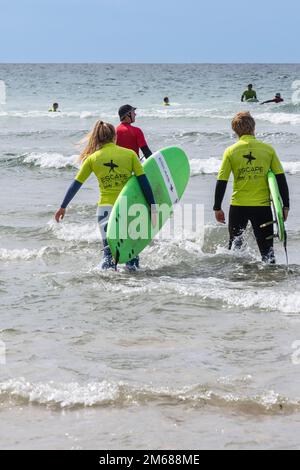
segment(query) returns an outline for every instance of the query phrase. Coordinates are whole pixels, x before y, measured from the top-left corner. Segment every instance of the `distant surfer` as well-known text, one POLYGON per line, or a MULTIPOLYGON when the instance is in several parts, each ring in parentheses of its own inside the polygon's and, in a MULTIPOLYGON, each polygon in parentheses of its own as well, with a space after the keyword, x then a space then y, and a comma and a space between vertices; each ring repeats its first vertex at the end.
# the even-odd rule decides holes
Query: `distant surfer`
POLYGON ((275 97, 271 100, 265 101, 260 104, 264 105, 262 104, 275 103, 282 103, 284 100, 281 95, 280 93, 276 93, 275 97))
POLYGON ((270 168, 276 176, 284 207, 284 220, 287 221, 290 206, 288 185, 283 168, 274 149, 269 145, 257 140, 255 136, 255 122, 252 116, 247 112, 237 113, 232 122, 232 129, 239 138, 239 142, 230 147, 225 151, 216 186, 214 208, 216 220, 221 223, 225 224, 225 215, 222 209, 222 204, 230 174, 233 173, 234 179, 234 185, 229 216, 229 231, 230 237, 229 248, 241 248, 243 241, 243 235, 250 220, 263 261, 271 264, 275 263, 275 258, 273 244, 274 228, 273 223, 263 227, 261 226, 273 220, 270 199, 270 192, 267 177, 270 168))
POLYGON ((164 106, 170 106, 170 102, 168 97, 164 97, 163 102, 164 106))
POLYGON ((52 112, 61 112, 57 109, 59 108, 59 104, 57 103, 53 103, 52 107, 47 111, 52 112))
POLYGON ((253 90, 253 85, 249 83, 248 88, 246 91, 245 90, 241 98, 241 100, 242 102, 251 100, 252 101, 258 101, 257 96, 257 94, 255 90, 253 90))
POLYGON ((141 129, 131 125, 135 122, 136 114, 136 109, 130 105, 127 104, 120 107, 118 112, 121 123, 119 125, 116 129, 117 139, 117 145, 132 150, 139 156, 139 151, 141 150, 145 158, 149 158, 152 154, 141 129))
MULTIPOLYGON (((123 148, 116 145, 116 134, 114 126, 108 123, 101 121, 97 121, 96 125, 91 133, 86 147, 81 154, 80 158, 82 162, 82 166, 66 194, 61 206, 55 214, 56 221, 59 222, 64 218, 67 207, 83 184, 93 172, 98 180, 101 196, 98 204, 97 217, 104 248, 104 255, 101 264, 101 269, 106 269, 115 268, 115 262, 108 244, 106 236, 108 221, 114 204, 119 194, 129 179, 135 174, 147 201, 152 210, 151 215, 153 225, 156 226, 156 217, 154 196, 150 185, 143 168, 137 156, 134 151, 123 148)), ((126 264, 127 269, 134 272, 139 266, 139 258, 137 257, 126 264)))

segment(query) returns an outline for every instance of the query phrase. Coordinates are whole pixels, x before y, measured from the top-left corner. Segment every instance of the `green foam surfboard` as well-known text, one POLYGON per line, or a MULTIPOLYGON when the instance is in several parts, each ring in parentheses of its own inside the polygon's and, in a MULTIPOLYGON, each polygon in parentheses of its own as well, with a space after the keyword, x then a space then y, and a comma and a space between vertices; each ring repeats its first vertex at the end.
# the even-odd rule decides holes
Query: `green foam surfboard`
POLYGON ((114 206, 108 223, 107 234, 107 239, 113 256, 119 264, 123 264, 134 258, 146 248, 168 220, 172 214, 174 205, 180 200, 183 195, 190 178, 190 167, 188 159, 183 150, 177 147, 167 147, 157 152, 147 159, 143 166, 153 192, 156 204, 160 206, 164 205, 165 209, 159 215, 157 225, 155 229, 152 226, 150 216, 150 209, 146 201, 137 179, 135 176, 130 179, 121 192, 114 206))
POLYGON ((268 183, 270 191, 272 205, 278 231, 278 236, 280 241, 284 242, 286 238, 285 226, 284 222, 283 213, 283 205, 278 186, 277 180, 275 174, 270 170, 268 173, 268 183))

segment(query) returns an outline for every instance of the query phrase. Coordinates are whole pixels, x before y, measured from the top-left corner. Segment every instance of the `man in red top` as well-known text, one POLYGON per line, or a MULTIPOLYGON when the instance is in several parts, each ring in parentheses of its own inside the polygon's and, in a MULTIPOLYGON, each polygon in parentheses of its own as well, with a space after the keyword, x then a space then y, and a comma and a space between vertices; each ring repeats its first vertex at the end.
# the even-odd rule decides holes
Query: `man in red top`
POLYGON ((118 112, 120 118, 121 124, 116 128, 117 140, 117 145, 128 149, 134 150, 139 157, 139 149, 141 149, 145 158, 151 157, 152 153, 148 146, 143 133, 141 129, 133 126, 132 125, 135 121, 136 112, 135 114, 136 109, 130 105, 126 104, 126 105, 121 106, 118 112))

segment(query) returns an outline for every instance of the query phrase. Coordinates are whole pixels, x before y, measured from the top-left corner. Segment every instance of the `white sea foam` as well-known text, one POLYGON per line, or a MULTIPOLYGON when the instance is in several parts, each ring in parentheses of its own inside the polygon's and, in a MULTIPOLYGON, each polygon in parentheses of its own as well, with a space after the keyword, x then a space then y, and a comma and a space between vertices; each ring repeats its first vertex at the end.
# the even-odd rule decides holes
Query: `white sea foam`
POLYGON ((109 117, 111 118, 116 116, 110 113, 104 113, 100 110, 90 111, 71 111, 57 112, 55 113, 46 111, 36 110, 30 111, 0 111, 0 117, 26 118, 42 118, 42 117, 51 119, 74 118, 85 119, 90 118, 109 117))
POLYGON ((70 383, 56 383, 52 381, 47 383, 31 383, 22 378, 10 380, 0 383, 0 396, 2 403, 16 401, 25 404, 32 403, 44 406, 62 408, 112 406, 123 406, 135 404, 144 404, 148 402, 158 402, 162 399, 165 404, 167 399, 170 404, 178 404, 183 403, 187 406, 211 406, 239 410, 249 414, 257 414, 266 413, 273 414, 287 412, 298 412, 300 404, 298 400, 285 397, 280 395, 273 390, 268 390, 258 395, 236 393, 235 391, 230 392, 220 389, 220 384, 218 387, 205 385, 191 385, 176 389, 165 386, 160 387, 131 385, 120 382, 110 382, 106 381, 89 383, 80 385, 76 382, 70 383))
POLYGON ((80 165, 78 161, 78 155, 74 155, 67 157, 59 153, 30 153, 24 158, 23 162, 27 164, 32 164, 39 167, 44 168, 50 169, 51 168, 58 169, 72 167, 79 168, 80 165))
MULTIPOLYGON (((70 242, 82 242, 91 243, 100 242, 101 239, 98 227, 96 223, 83 224, 79 224, 71 223, 66 222, 62 224, 58 224, 52 221, 47 225, 49 225, 54 234, 58 239, 70 242)), ((95 216, 95 222, 96 220, 96 214, 95 216)))
MULTIPOLYGON (((221 164, 221 160, 213 157, 209 159, 190 159, 191 172, 191 176, 195 176, 203 174, 218 174, 221 164)), ((291 174, 295 174, 300 173, 300 161, 283 161, 282 163, 284 168, 287 173, 291 174)))
POLYGON ((0 261, 15 261, 20 260, 29 261, 29 260, 42 258, 50 254, 57 253, 58 249, 54 247, 48 247, 46 246, 39 249, 10 249, 0 248, 0 261))
POLYGON ((35 403, 48 405, 55 404, 61 407, 84 406, 103 405, 109 402, 113 402, 117 399, 119 391, 117 385, 111 384, 105 381, 97 383, 88 384, 85 386, 81 386, 77 383, 56 384, 53 382, 36 384, 32 384, 23 379, 18 380, 10 380, 0 384, 0 394, 8 393, 13 398, 22 399, 31 403, 35 403))
POLYGON ((262 113, 260 114, 256 114, 254 115, 257 120, 266 121, 275 124, 284 124, 299 125, 300 123, 300 114, 278 113, 262 113))

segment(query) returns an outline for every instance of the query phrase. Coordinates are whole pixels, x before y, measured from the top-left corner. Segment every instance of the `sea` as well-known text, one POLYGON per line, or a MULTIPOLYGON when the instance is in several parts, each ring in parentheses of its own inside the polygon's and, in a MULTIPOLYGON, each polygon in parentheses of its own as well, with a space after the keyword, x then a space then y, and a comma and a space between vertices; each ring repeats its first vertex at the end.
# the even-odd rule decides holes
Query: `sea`
MULTIPOLYGON (((300 449, 300 230, 300 65, 126 64, 0 64, 0 80, 5 83, 6 99, 0 106, 0 445, 3 449, 156 449, 160 450, 243 449, 300 449), (203 228, 172 239, 156 239, 141 255, 141 270, 130 274, 124 270, 104 272, 98 269, 102 248, 96 220, 98 189, 96 178, 91 177, 72 202, 62 223, 57 224, 53 217, 77 171, 81 140, 99 118, 118 125, 118 107, 128 103, 137 108, 136 126, 141 126, 152 152, 168 146, 179 146, 187 153, 191 168, 191 177, 181 204, 202 205, 204 213, 203 228), (275 239, 277 266, 262 265, 251 227, 247 229, 244 248, 238 252, 228 252, 228 229, 214 221, 213 205, 216 177, 224 150, 236 141, 230 126, 235 112, 249 110, 256 119, 258 138, 274 146, 286 171, 291 194, 291 213, 287 224, 289 267, 281 243, 275 239), (260 100, 270 99, 279 91, 285 100, 282 104, 241 103, 241 94, 252 82, 260 100), (53 102, 59 102, 59 113, 48 113, 53 102), (171 107, 162 106, 165 95, 170 98, 171 107)), ((224 207, 227 216, 232 189, 229 183, 224 207)))

